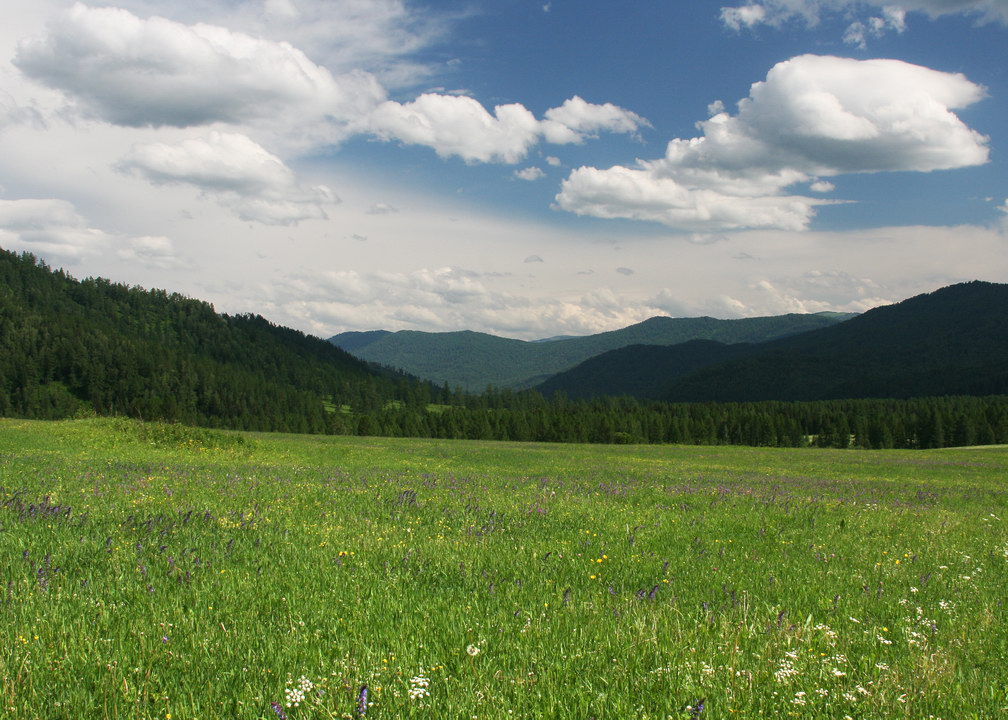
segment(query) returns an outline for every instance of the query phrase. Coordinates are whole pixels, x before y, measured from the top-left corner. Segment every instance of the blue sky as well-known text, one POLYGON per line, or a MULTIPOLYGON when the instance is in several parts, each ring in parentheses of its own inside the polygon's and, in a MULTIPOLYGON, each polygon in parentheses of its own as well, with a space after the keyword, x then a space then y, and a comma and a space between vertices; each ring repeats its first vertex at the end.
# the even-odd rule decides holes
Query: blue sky
POLYGON ((860 311, 971 278, 1008 282, 1008 175, 1002 151, 1008 129, 1008 0, 757 0, 717 3, 488 0, 427 2, 396 0, 120 0, 104 4, 54 0, 12 0, 0 8, 0 247, 32 252, 78 276, 96 275, 207 299, 223 312, 253 312, 318 335, 363 329, 477 330, 526 339, 611 330, 655 315, 737 317, 826 310, 860 311))

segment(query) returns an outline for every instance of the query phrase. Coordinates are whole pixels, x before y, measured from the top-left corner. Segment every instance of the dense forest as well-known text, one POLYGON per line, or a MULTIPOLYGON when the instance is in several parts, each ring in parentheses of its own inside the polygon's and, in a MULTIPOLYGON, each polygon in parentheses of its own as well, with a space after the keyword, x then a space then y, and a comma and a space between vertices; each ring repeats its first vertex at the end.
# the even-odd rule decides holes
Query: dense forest
POLYGON ((341 429, 330 409, 346 405, 370 411, 425 387, 408 378, 378 371, 327 342, 272 324, 258 315, 221 316, 207 303, 158 290, 145 290, 95 278, 79 281, 36 260, 33 256, 0 250, 0 415, 42 418, 66 417, 82 411, 241 429, 329 432, 341 429))
POLYGON ((324 340, 275 325, 257 315, 220 315, 207 303, 158 290, 146 290, 98 279, 77 280, 29 255, 0 251, 0 416, 55 419, 87 414, 117 415, 222 428, 322 433, 562 442, 726 444, 887 448, 923 448, 1008 442, 1008 395, 798 402, 673 403, 609 397, 571 401, 562 391, 548 398, 535 391, 492 390, 477 395, 434 385, 362 362, 324 340))
POLYGON ((931 396, 1008 394, 1008 285, 975 281, 953 285, 888 306, 878 307, 840 323, 765 342, 728 344, 699 340, 667 347, 639 345, 601 354, 549 379, 537 388, 546 395, 563 390, 570 398, 628 394, 640 398, 678 402, 707 401, 828 400, 858 398, 905 398, 931 396))

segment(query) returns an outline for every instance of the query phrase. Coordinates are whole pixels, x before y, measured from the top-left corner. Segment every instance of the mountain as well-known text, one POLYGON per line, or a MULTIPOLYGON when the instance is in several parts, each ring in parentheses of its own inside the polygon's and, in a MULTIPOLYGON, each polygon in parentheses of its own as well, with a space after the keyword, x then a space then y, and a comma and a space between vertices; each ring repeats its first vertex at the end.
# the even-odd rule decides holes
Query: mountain
MULTIPOLYGON (((479 392, 489 386, 518 389, 531 387, 596 355, 631 345, 672 345, 700 339, 726 343, 759 342, 834 325, 852 316, 843 314, 828 313, 807 315, 795 314, 771 317, 722 320, 708 317, 694 318, 655 317, 623 329, 582 337, 552 339, 548 342, 528 342, 469 331, 438 333, 407 331, 383 334, 352 351, 358 358, 395 368, 434 382, 479 392)), ((348 333, 330 339, 341 345, 348 333)))
POLYGON ((333 344, 348 352, 352 353, 359 350, 391 333, 386 330, 375 330, 371 331, 348 331, 332 337, 329 341, 333 344))
POLYGON ((645 345, 632 345, 595 356, 564 372, 556 374, 535 388, 548 397, 562 391, 570 399, 582 399, 606 396, 631 396, 643 399, 654 399, 675 379, 705 367, 734 358, 754 347, 746 342, 729 345, 709 340, 694 340, 671 346, 645 345))
POLYGON ((853 398, 898 398, 951 395, 1008 394, 1008 285, 976 281, 951 286, 888 306, 876 308, 846 322, 802 335, 766 343, 741 357, 700 370, 671 383, 661 397, 670 400, 807 400, 853 398))
POLYGON ((324 340, 273 324, 258 315, 218 315, 210 304, 160 290, 146 290, 95 278, 79 281, 36 260, 33 256, 0 250, 0 416, 55 418, 88 411, 196 424, 258 430, 337 431, 344 418, 335 408, 372 409, 401 396, 404 388, 423 392, 420 384, 389 372, 380 372, 324 340))
POLYGON ((545 394, 562 390, 572 397, 628 394, 643 398, 685 401, 821 400, 863 398, 900 398, 951 395, 984 395, 1008 393, 1008 285, 971 281, 873 310, 840 324, 759 344, 690 343, 664 348, 627 348, 597 356, 539 386, 545 394))

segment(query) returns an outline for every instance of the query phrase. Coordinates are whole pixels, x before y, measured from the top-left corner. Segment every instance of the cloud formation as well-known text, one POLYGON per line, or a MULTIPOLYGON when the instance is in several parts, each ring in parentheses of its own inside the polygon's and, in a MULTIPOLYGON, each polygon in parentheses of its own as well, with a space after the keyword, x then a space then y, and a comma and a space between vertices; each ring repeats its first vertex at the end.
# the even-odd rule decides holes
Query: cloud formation
POLYGON ((101 230, 89 227, 87 222, 71 203, 57 199, 36 199, 0 200, 0 246, 10 250, 20 250, 47 257, 53 257, 70 265, 86 257, 103 253, 113 241, 113 237, 101 230))
POLYGON ((389 101, 382 103, 370 115, 368 126, 372 133, 384 140, 397 140, 405 144, 429 146, 441 157, 457 156, 468 162, 500 162, 513 164, 521 161, 533 146, 543 139, 554 144, 580 143, 600 131, 623 133, 634 132, 648 122, 636 114, 611 104, 599 105, 588 103, 576 96, 559 107, 547 110, 544 120, 538 120, 530 110, 517 103, 496 106, 492 114, 477 101, 469 96, 426 93, 407 103, 389 101))
MULTIPOLYGON (((122 8, 92 8, 78 2, 50 22, 44 35, 20 41, 13 63, 29 78, 65 94, 83 115, 121 126, 190 128, 222 123, 234 126, 264 128, 301 147, 336 144, 355 134, 370 134, 382 139, 429 147, 442 157, 458 156, 467 162, 519 162, 541 139, 556 144, 579 143, 602 132, 633 133, 648 122, 636 114, 611 104, 591 104, 576 96, 546 113, 542 121, 520 103, 498 105, 491 112, 475 99, 458 94, 426 93, 405 104, 387 99, 387 92, 374 74, 354 67, 337 76, 288 42, 270 40, 206 23, 189 25, 157 16, 144 19, 122 8), (288 129, 293 123, 299 128, 294 139, 288 129)), ((281 18, 302 17, 300 6, 281 0, 271 0, 267 11, 281 18)), ((394 16, 403 11, 401 3, 384 3, 394 16)), ((376 9, 369 6, 363 14, 373 14, 376 9)), ((319 10, 317 2, 305 6, 319 10)))
POLYGON ((133 127, 154 126, 193 127, 219 122, 240 124, 259 119, 294 116, 304 119, 326 117, 331 122, 350 122, 384 99, 384 91, 372 74, 352 71, 337 78, 286 42, 273 42, 208 24, 186 25, 159 17, 142 19, 121 8, 91 8, 78 2, 49 23, 46 35, 21 41, 13 62, 25 75, 74 99, 85 113, 114 124, 133 127))
POLYGON ((574 298, 556 299, 521 297, 493 290, 484 282, 488 275, 458 267, 446 266, 401 273, 340 271, 320 273, 277 283, 264 291, 280 311, 295 312, 316 326, 320 334, 332 334, 332 328, 357 329, 397 329, 421 327, 433 331, 467 328, 479 331, 531 338, 562 334, 590 334, 636 323, 660 313, 658 308, 631 303, 604 287, 574 298))
POLYGON ((540 168, 533 166, 514 171, 514 176, 519 179, 531 182, 545 177, 545 173, 540 168))
POLYGON ((820 178, 844 174, 886 171, 928 171, 980 165, 988 161, 988 139, 965 125, 952 111, 972 104, 984 97, 984 89, 959 74, 945 73, 895 60, 857 60, 828 56, 802 55, 775 65, 764 80, 752 85, 749 96, 739 102, 737 115, 721 112, 698 124, 702 137, 672 139, 660 160, 638 161, 638 167, 578 168, 564 181, 555 203, 559 208, 582 215, 655 221, 680 229, 705 231, 750 228, 807 229, 816 205, 830 202, 784 192, 792 184, 813 182, 818 193, 830 189, 820 178))
POLYGON ((272 225, 290 225, 302 220, 326 218, 325 207, 340 201, 326 186, 308 186, 298 183, 294 174, 282 161, 242 134, 213 131, 206 137, 186 140, 176 144, 154 143, 136 145, 119 163, 120 169, 137 174, 154 184, 182 184, 196 187, 203 194, 230 208, 242 219, 272 225))
POLYGON ((778 26, 791 21, 800 21, 811 27, 817 25, 825 17, 859 17, 848 28, 846 41, 857 44, 864 41, 865 33, 879 35, 888 29, 900 32, 905 28, 905 12, 922 12, 934 18, 944 15, 959 14, 976 17, 981 21, 1008 23, 1008 7, 1003 0, 903 0, 896 5, 886 0, 762 0, 737 6, 721 7, 720 17, 725 26, 737 31, 763 25, 778 26), (877 14, 864 15, 866 8, 872 8, 877 14))

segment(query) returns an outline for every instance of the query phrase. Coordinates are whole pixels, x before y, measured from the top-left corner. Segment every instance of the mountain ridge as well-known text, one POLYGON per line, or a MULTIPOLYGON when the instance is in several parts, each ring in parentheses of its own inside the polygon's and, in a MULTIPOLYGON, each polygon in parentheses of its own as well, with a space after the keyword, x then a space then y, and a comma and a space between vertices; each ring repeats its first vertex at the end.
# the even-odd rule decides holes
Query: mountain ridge
POLYGON ((589 358, 607 351, 634 344, 671 345, 698 339, 727 341, 731 343, 760 341, 795 334, 841 322, 853 316, 848 314, 822 314, 816 313, 722 320, 709 317, 687 318, 654 317, 621 329, 585 336, 538 341, 525 341, 466 330, 440 333, 407 330, 378 335, 366 345, 351 345, 359 336, 346 333, 329 338, 331 342, 347 349, 361 359, 396 368, 438 384, 478 392, 489 386, 514 389, 527 389, 589 358))
POLYGON ((930 395, 981 395, 1008 392, 1008 285, 974 281, 954 285, 871 310, 843 323, 761 343, 706 348, 706 356, 699 356, 695 347, 680 345, 635 352, 619 351, 599 355, 566 372, 556 375, 538 387, 546 394, 563 391, 574 397, 627 394, 642 398, 676 401, 708 401, 823 400, 876 397, 916 397, 930 395))

